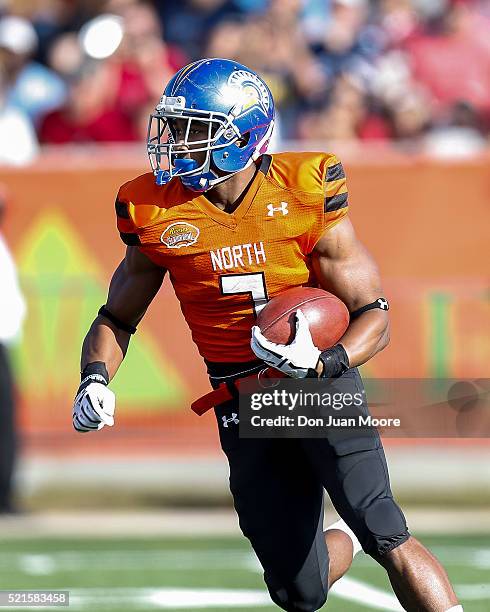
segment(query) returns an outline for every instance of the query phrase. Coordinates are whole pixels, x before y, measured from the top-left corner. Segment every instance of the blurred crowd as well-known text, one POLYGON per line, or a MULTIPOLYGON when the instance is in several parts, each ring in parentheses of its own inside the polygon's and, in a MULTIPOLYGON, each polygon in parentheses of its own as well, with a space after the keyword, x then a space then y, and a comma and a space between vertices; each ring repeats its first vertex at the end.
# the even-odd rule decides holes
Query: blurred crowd
POLYGON ((0 163, 22 164, 35 158, 40 144, 137 141, 146 138, 147 118, 171 75, 189 61, 205 56, 234 58, 261 73, 272 89, 279 113, 278 132, 281 139, 325 141, 373 141, 449 155, 468 155, 489 145, 490 125, 490 0, 165 0, 152 2, 139 0, 0 0, 0 163))

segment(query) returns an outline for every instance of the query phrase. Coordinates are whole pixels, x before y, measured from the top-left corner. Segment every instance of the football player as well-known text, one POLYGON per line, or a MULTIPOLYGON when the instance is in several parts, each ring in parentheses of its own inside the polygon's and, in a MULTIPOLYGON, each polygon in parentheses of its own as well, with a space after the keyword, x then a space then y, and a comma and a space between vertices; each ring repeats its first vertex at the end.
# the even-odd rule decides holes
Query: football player
POLYGON ((186 66, 171 79, 150 119, 147 144, 152 170, 121 186, 116 199, 117 224, 127 252, 111 280, 107 303, 102 306, 85 339, 81 358, 82 380, 74 403, 73 424, 78 432, 91 432, 114 423, 115 397, 108 387, 128 348, 129 340, 168 273, 216 393, 215 408, 222 446, 230 465, 230 486, 243 534, 248 537, 263 567, 265 581, 273 601, 285 611, 317 611, 325 603, 329 587, 346 572, 360 546, 386 569, 395 593, 405 610, 435 612, 462 611, 444 569, 428 550, 409 533, 403 514, 392 496, 382 444, 376 430, 369 436, 353 433, 337 441, 326 434, 324 439, 240 439, 236 381, 264 369, 264 363, 291 377, 344 377, 362 391, 358 368, 388 344, 388 313, 376 264, 356 236, 348 215, 348 197, 344 169, 336 155, 324 153, 265 153, 274 125, 274 101, 265 81, 247 67, 226 59, 204 59, 186 66), (313 343, 306 319, 298 312, 296 342, 286 346, 270 343, 253 323, 268 299, 294 286, 320 285, 337 295, 352 312, 350 325, 338 344, 321 353, 313 343), (326 489, 342 520, 323 532, 323 496, 326 489), (229 395, 217 393, 225 387, 229 395))

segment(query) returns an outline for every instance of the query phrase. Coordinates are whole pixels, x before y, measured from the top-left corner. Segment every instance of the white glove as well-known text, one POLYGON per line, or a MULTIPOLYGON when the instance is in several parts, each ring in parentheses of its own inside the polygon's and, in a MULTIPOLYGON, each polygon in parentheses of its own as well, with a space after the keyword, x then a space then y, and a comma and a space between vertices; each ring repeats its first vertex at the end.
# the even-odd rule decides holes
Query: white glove
POLYGON ((115 395, 105 384, 96 380, 103 380, 103 376, 93 375, 88 375, 81 383, 74 402, 73 417, 73 425, 76 430, 81 433, 100 430, 106 425, 110 426, 114 426, 115 395))
POLYGON ((308 376, 308 369, 316 369, 321 352, 314 344, 311 335, 308 322, 301 310, 296 310, 296 333, 293 341, 287 345, 273 343, 266 338, 261 332, 259 326, 254 326, 252 329, 251 347, 256 356, 271 366, 294 378, 304 378, 308 376))

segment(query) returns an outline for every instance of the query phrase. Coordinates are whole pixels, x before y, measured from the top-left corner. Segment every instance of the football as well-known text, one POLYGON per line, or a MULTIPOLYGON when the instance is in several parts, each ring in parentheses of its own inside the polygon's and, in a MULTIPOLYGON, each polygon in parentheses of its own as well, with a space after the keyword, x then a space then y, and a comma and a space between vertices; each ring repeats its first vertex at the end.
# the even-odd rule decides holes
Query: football
POLYGON ((347 308, 341 300, 332 294, 320 288, 308 287, 297 287, 286 291, 271 299, 258 315, 257 324, 267 339, 278 344, 288 344, 294 339, 296 326, 296 311, 300 308, 308 321, 313 341, 318 348, 323 351, 337 343, 346 330, 349 323, 349 313, 347 308))

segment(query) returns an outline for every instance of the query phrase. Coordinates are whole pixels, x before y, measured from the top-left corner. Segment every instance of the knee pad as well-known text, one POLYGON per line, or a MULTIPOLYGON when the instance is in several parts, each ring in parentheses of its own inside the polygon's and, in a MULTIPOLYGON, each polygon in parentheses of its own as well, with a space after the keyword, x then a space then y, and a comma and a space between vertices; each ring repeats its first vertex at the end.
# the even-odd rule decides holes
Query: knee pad
POLYGON ((311 597, 307 599, 303 599, 291 598, 287 596, 278 598, 278 593, 274 594, 270 593, 271 598, 274 603, 287 612, 316 612, 324 605, 327 599, 326 595, 322 594, 315 597, 311 597))
POLYGON ((292 585, 291 588, 283 587, 275 588, 266 580, 270 596, 273 602, 282 609, 288 612, 315 612, 321 608, 325 603, 327 599, 327 595, 326 588, 300 588, 296 585, 292 585))
POLYGON ((372 556, 381 556, 392 550, 406 541, 410 536, 403 513, 392 497, 376 498, 367 508, 364 513, 364 519, 365 527, 368 533, 369 544, 365 551, 372 556))
POLYGON ((343 482, 343 492, 346 498, 338 504, 345 509, 344 519, 357 536, 365 552, 374 557, 383 555, 401 544, 408 539, 409 535, 404 515, 392 497, 384 454, 375 439, 364 438, 355 440, 357 451, 339 455, 338 467, 345 475, 343 482))

